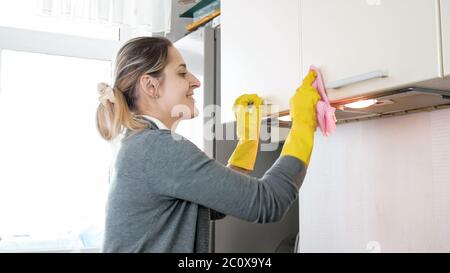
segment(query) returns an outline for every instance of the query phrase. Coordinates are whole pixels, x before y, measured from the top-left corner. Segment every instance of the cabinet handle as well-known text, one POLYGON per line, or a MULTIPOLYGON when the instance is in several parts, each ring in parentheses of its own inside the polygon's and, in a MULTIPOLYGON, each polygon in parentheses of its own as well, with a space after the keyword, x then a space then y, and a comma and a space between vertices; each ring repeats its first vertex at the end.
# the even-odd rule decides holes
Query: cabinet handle
POLYGON ((340 80, 332 82, 328 84, 326 84, 326 88, 329 89, 336 89, 344 87, 350 85, 365 81, 378 78, 385 78, 389 76, 387 71, 377 70, 379 71, 375 71, 364 74, 359 75, 345 79, 340 80))

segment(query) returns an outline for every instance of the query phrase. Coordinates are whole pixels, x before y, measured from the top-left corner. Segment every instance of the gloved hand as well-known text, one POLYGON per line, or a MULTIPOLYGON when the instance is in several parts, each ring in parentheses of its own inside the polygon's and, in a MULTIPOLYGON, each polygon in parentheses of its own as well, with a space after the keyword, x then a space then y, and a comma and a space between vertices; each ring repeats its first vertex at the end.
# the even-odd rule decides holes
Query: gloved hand
POLYGON ((253 170, 257 155, 259 142, 261 118, 261 109, 260 107, 263 103, 263 99, 255 94, 245 94, 236 99, 233 108, 236 117, 237 125, 237 136, 239 141, 235 149, 228 162, 230 165, 251 171, 253 170))
POLYGON ((295 94, 290 101, 290 114, 292 121, 292 126, 282 149, 281 155, 289 155, 297 158, 302 161, 307 165, 309 165, 310 158, 314 142, 314 133, 317 127, 316 112, 316 103, 320 100, 320 96, 312 85, 317 76, 316 72, 311 70, 304 79, 302 85, 297 89, 295 94))

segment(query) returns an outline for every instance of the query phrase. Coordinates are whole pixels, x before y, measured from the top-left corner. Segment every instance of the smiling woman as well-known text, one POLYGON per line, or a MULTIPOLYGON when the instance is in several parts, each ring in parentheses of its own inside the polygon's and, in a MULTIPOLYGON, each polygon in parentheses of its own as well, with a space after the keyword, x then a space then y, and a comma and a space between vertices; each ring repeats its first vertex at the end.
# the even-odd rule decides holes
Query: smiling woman
MULTIPOLYGON (((176 47, 165 38, 142 37, 129 40, 117 53, 114 86, 100 85, 100 102, 97 113, 97 125, 101 136, 108 141, 121 137, 121 147, 116 155, 107 204, 103 252, 209 252, 209 221, 215 211, 252 222, 264 223, 280 221, 296 197, 306 171, 306 163, 293 151, 300 150, 291 146, 291 153, 280 157, 261 179, 241 173, 253 168, 255 153, 245 153, 251 148, 252 152, 258 148, 258 139, 250 140, 243 134, 229 167, 214 161, 190 141, 173 131, 180 120, 195 118, 198 114, 193 96, 201 85, 199 80, 187 69, 188 65, 176 47)), ((299 123, 314 120, 314 99, 302 99, 298 107, 307 113, 299 123)), ((237 116, 244 117, 250 103, 256 107, 260 106, 261 99, 254 94, 237 101, 242 108, 237 116)), ((300 144, 302 154, 311 154, 311 148, 300 144)), ((238 118, 238 128, 245 126, 245 118, 238 118)), ((252 126, 251 130, 259 130, 259 126, 252 126)), ((306 137, 296 135, 302 140, 306 137)))

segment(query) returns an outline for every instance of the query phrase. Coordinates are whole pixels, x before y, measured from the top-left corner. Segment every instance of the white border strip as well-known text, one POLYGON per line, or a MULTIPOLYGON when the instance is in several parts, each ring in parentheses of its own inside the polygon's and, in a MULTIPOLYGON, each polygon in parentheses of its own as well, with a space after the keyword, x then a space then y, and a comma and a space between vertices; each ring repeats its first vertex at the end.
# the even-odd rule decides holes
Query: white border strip
POLYGON ((443 57, 444 59, 443 50, 443 43, 442 22, 441 2, 440 0, 436 0, 436 17, 437 23, 436 21, 437 27, 437 43, 438 49, 437 47, 438 53, 438 73, 439 77, 444 78, 444 66, 443 57))

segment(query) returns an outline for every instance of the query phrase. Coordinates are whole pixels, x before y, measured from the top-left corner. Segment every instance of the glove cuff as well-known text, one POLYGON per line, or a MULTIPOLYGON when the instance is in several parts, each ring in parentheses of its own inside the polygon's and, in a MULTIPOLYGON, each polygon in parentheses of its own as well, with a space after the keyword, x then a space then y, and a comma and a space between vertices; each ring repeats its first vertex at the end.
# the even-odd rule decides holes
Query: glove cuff
POLYGON ((240 140, 233 153, 229 159, 228 164, 241 168, 246 170, 253 171, 257 156, 258 148, 259 144, 259 140, 240 140))
POLYGON ((281 155, 289 155, 297 158, 302 161, 307 165, 309 165, 311 155, 314 143, 314 135, 315 127, 302 123, 293 123, 292 127, 286 139, 282 149, 281 155))

